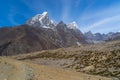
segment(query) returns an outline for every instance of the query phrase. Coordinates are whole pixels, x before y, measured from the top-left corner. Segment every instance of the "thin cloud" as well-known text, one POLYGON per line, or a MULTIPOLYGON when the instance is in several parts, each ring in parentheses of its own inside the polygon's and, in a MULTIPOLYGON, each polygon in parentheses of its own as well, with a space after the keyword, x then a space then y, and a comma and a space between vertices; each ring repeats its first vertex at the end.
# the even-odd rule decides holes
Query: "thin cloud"
POLYGON ((94 18, 98 18, 101 17, 99 18, 103 17, 104 18, 109 16, 118 15, 120 12, 120 10, 119 5, 115 4, 117 5, 112 5, 103 9, 102 7, 102 9, 94 10, 94 11, 88 8, 91 8, 93 4, 94 6, 95 2, 96 1, 92 1, 91 4, 88 5, 82 13, 82 15, 80 15, 79 20, 89 20, 94 18))
POLYGON ((17 14, 17 9, 13 6, 11 6, 10 11, 10 13, 8 15, 8 20, 12 23, 10 24, 19 25, 19 23, 14 20, 14 15, 17 14))
POLYGON ((64 21, 68 21, 68 20, 70 16, 69 17, 71 8, 72 3, 71 5, 71 0, 62 0, 62 14, 61 19, 64 21))
POLYGON ((18 25, 19 25, 19 23, 15 21, 13 17, 15 15, 10 14, 9 16, 8 14, 8 18, 11 23, 11 24, 18 25))
POLYGON ((106 33, 112 31, 112 32, 115 31, 120 30, 120 22, 119 24, 120 20, 120 15, 115 15, 117 16, 108 17, 104 19, 102 19, 96 22, 91 25, 85 26, 81 28, 83 32, 86 32, 90 30, 95 33, 97 32, 106 33))
POLYGON ((32 12, 36 13, 40 13, 41 10, 39 9, 44 9, 44 8, 48 9, 49 8, 42 3, 41 2, 40 0, 35 1, 33 0, 29 1, 25 0, 21 0, 23 4, 25 4, 32 12))
POLYGON ((76 0, 75 3, 75 7, 78 7, 80 3, 82 0, 76 0))
POLYGON ((90 30, 96 32, 101 32, 101 31, 105 33, 110 29, 108 28, 110 28, 114 30, 120 28, 118 25, 119 25, 120 17, 120 13, 119 15, 120 12, 119 5, 113 5, 111 6, 110 6, 106 8, 93 11, 89 11, 87 8, 83 13, 83 15, 81 15, 79 19, 78 19, 81 24, 80 23, 81 27, 81 30, 82 28, 83 32, 89 31, 90 30), (102 28, 103 29, 104 26, 106 29, 109 29, 107 30, 99 30, 102 28))
POLYGON ((118 32, 119 29, 120 31, 120 27, 118 23, 117 25, 114 26, 116 27, 111 27, 110 24, 108 28, 105 27, 105 26, 101 28, 97 29, 93 29, 92 32, 95 33, 99 32, 104 33, 114 32, 118 32))
POLYGON ((21 20, 18 18, 22 17, 23 20, 27 18, 25 14, 20 12, 19 10, 18 12, 18 9, 16 7, 12 6, 10 7, 10 11, 7 17, 10 23, 14 25, 20 25, 22 23, 18 22, 21 20))
POLYGON ((90 29, 91 29, 95 28, 100 27, 105 24, 111 23, 113 21, 119 21, 120 19, 120 15, 116 15, 118 16, 109 17, 99 21, 95 23, 88 27, 90 29))

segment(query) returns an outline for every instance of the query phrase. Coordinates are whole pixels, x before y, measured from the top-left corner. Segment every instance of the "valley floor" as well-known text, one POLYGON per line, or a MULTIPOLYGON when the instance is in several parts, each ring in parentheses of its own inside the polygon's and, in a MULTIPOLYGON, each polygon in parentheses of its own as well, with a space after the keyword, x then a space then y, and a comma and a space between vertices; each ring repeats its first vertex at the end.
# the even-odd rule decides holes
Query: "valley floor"
POLYGON ((0 80, 119 80, 120 76, 120 41, 113 41, 115 42, 101 43, 102 44, 87 45, 75 46, 67 48, 62 48, 54 50, 44 50, 39 52, 35 52, 27 54, 17 55, 14 56, 0 57, 0 80))
POLYGON ((72 71, 68 70, 66 70, 58 68, 54 68, 46 66, 34 64, 32 63, 24 62, 8 58, 7 58, 3 57, 5 58, 0 58, 0 80, 112 80, 112 78, 107 78, 98 76, 94 76, 85 74, 72 71))

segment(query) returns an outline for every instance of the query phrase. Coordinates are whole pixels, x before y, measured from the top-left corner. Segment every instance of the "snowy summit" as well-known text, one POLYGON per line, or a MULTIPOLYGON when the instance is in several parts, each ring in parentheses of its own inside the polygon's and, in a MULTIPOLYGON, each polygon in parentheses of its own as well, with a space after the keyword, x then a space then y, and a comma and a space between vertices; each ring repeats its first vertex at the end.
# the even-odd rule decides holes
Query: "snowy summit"
POLYGON ((38 26, 44 28, 52 28, 56 25, 54 21, 49 18, 48 13, 49 12, 43 12, 42 14, 38 14, 30 19, 31 20, 29 20, 25 23, 31 26, 38 27, 38 26))
POLYGON ((78 29, 78 26, 76 22, 74 20, 73 22, 68 24, 67 27, 70 29, 78 29))

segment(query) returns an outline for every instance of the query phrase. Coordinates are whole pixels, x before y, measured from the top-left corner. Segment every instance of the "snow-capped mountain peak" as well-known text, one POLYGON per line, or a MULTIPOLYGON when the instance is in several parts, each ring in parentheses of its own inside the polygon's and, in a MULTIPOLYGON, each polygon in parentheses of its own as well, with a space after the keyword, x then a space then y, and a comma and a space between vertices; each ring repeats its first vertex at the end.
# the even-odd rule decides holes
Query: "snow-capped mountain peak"
POLYGON ((42 13, 42 15, 47 15, 49 13, 45 11, 45 12, 42 13))
POLYGON ((29 20, 25 23, 31 26, 37 27, 48 28, 54 28, 55 24, 56 25, 54 21, 49 18, 48 13, 49 12, 43 12, 42 14, 38 14, 30 19, 31 20, 29 20))
POLYGON ((39 20, 41 23, 42 19, 46 19, 44 18, 49 19, 48 14, 48 12, 42 12, 44 13, 40 14, 39 20))
POLYGON ((78 26, 76 22, 74 20, 73 22, 68 24, 67 27, 70 29, 78 29, 78 26))

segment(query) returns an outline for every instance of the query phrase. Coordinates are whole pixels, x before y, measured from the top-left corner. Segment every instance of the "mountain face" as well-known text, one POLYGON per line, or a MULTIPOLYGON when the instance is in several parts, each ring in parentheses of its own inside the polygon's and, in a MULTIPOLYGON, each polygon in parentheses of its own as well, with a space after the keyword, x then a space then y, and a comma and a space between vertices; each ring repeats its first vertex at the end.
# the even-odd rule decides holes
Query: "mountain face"
POLYGON ((76 45, 85 44, 86 42, 84 38, 84 36, 81 31, 77 28, 76 24, 70 23, 69 26, 65 24, 65 23, 61 21, 60 23, 56 24, 49 17, 47 12, 42 13, 44 14, 39 14, 27 21, 26 24, 20 26, 9 28, 1 28, 0 31, 0 54, 1 56, 6 55, 11 55, 25 53, 38 51, 43 50, 54 49, 63 47, 67 47, 76 45))
POLYGON ((84 33, 85 39, 88 43, 95 43, 93 42, 94 40, 94 35, 91 31, 87 31, 89 32, 84 33))
POLYGON ((70 29, 76 29, 77 31, 78 27, 78 26, 76 22, 74 20, 73 22, 68 24, 67 27, 70 29))
POLYGON ((117 33, 110 32, 109 34, 108 32, 107 39, 108 37, 107 41, 118 40, 120 40, 120 32, 115 32, 117 33))
POLYGON ((81 31, 77 29, 73 29, 69 28, 68 27, 65 23, 61 22, 56 26, 57 30, 57 31, 62 40, 62 41, 64 44, 63 45, 67 47, 68 46, 76 45, 85 44, 86 42, 84 38, 84 36, 81 31))
POLYGON ((34 27, 38 27, 47 28, 51 28, 51 29, 55 27, 56 24, 53 22, 54 21, 50 19, 47 12, 43 12, 42 14, 38 14, 30 19, 30 20, 27 21, 26 24, 34 27))
POLYGON ((49 30, 48 31, 47 30, 48 34, 46 34, 46 31, 41 29, 39 28, 35 28, 25 25, 21 25, 23 26, 20 26, 8 29, 8 31, 3 33, 1 37, 1 33, 0 36, 0 51, 1 55, 10 55, 24 53, 38 51, 48 49, 52 49, 59 48, 59 45, 54 43, 54 41, 50 38, 49 33, 53 34, 54 33, 50 33, 53 31, 49 30))
POLYGON ((91 31, 87 31, 89 32, 84 33, 85 38, 88 43, 97 43, 111 41, 120 40, 120 32, 115 32, 117 33, 110 32, 107 34, 95 33, 94 35, 91 31))

